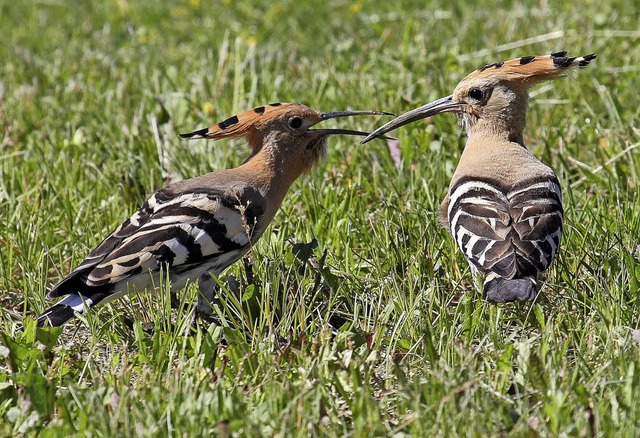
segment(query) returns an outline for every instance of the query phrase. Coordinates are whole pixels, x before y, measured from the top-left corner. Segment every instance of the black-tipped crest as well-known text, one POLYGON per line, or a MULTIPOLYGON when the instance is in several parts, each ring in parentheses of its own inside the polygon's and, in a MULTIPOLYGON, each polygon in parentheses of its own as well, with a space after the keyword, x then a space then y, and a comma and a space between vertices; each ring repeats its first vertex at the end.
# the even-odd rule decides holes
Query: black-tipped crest
POLYGON ((598 56, 594 53, 591 54, 583 56, 581 60, 578 60, 578 63, 579 67, 583 67, 587 66, 590 62, 591 61, 597 57, 598 56))
POLYGON ((277 102, 264 106, 260 106, 253 109, 230 117, 215 125, 189 133, 179 134, 180 138, 191 139, 214 139, 236 137, 247 135, 255 124, 272 113, 281 111, 295 104, 289 103, 285 104, 277 102))
POLYGON ((233 125, 238 123, 239 121, 238 117, 239 116, 235 115, 231 117, 218 124, 219 128, 224 130, 233 125))
POLYGON ((483 71, 489 68, 493 67, 497 69, 503 66, 504 65, 504 61, 499 61, 501 62, 498 62, 490 64, 484 66, 479 69, 481 71, 483 71))
POLYGON ((185 133, 179 134, 179 137, 185 139, 189 139, 204 138, 206 137, 208 132, 209 132, 209 128, 202 128, 204 129, 197 130, 190 133, 185 133))
POLYGON ((553 79, 564 75, 563 70, 573 67, 584 67, 588 65, 591 60, 595 59, 596 55, 592 54, 579 57, 566 57, 567 51, 559 51, 549 55, 531 56, 526 56, 496 63, 486 65, 467 76, 463 81, 475 78, 491 78, 495 80, 508 81, 519 81, 523 83, 536 83, 542 80, 553 79), (496 69, 489 69, 494 66, 496 69))
POLYGON ((558 67, 564 68, 569 66, 573 63, 576 58, 574 57, 553 57, 553 63, 558 67))

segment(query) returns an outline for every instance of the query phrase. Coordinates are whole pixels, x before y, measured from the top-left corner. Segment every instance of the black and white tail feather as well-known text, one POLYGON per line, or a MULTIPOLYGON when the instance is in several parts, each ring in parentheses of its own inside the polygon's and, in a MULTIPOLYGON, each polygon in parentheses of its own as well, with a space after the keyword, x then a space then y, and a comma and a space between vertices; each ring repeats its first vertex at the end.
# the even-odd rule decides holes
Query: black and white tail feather
POLYGON ((548 174, 543 177, 522 181, 511 187, 505 187, 503 183, 495 180, 461 179, 451 189, 448 210, 448 216, 451 232, 475 275, 478 271, 487 274, 484 281, 483 290, 485 298, 491 302, 530 301, 535 299, 537 273, 547 269, 558 250, 562 234, 563 218, 562 193, 556 176, 548 174))

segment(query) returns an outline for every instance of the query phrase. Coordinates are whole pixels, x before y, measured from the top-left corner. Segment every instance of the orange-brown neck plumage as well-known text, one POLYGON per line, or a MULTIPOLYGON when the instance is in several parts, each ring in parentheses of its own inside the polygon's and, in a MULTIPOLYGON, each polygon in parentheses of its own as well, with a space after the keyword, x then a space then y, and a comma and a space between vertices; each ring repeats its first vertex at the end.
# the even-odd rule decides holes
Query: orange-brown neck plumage
POLYGON ((268 217, 272 218, 276 213, 289 189, 296 179, 318 162, 318 158, 310 151, 301 151, 292 138, 277 140, 267 135, 261 148, 238 168, 234 169, 243 178, 261 191, 268 200, 268 217))

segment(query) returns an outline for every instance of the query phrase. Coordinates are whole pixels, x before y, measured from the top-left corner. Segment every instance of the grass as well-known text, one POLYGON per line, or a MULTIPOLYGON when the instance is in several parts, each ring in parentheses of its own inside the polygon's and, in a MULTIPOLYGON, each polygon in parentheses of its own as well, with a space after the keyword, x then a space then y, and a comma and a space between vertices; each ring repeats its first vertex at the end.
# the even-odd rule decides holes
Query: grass
MULTIPOLYGON (((0 27, 5 30, 0 51, 0 301, 0 435, 184 436, 395 435, 634 436, 640 424, 640 336, 639 327, 640 245, 639 159, 640 5, 637 1, 528 3, 504 1, 478 7, 459 0, 429 2, 355 2, 181 1, 51 2, 5 2, 0 5, 0 27), (362 147, 349 137, 332 139, 328 160, 293 186, 273 224, 251 254, 253 283, 240 262, 220 278, 224 291, 216 308, 222 325, 192 325, 189 310, 197 291, 191 286, 179 295, 181 310, 172 310, 166 288, 107 305, 61 330, 35 330, 32 317, 45 308, 45 291, 84 259, 88 252, 168 178, 188 177, 239 164, 249 151, 241 142, 184 143, 175 136, 271 101, 298 101, 324 111, 352 108, 402 112, 449 93, 464 74, 488 62, 566 49, 575 55, 598 52, 598 59, 576 77, 534 90, 525 137, 533 152, 557 171, 564 189, 567 222, 560 255, 546 275, 545 299, 534 305, 488 306, 474 290, 468 266, 435 216, 465 142, 452 115, 398 129, 403 159, 397 168, 382 141, 362 147)), ((370 130, 383 120, 364 118, 341 123, 370 130)))

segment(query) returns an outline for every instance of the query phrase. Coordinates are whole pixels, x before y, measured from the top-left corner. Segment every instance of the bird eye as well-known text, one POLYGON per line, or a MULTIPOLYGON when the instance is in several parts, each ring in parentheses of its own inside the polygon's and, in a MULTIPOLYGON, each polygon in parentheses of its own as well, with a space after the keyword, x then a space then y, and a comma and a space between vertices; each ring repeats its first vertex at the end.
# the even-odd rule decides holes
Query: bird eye
POLYGON ((483 93, 481 89, 477 88, 472 88, 469 92, 469 96, 473 99, 478 100, 482 100, 483 96, 483 93))
POLYGON ((299 117, 292 117, 288 122, 288 126, 293 129, 297 129, 301 127, 303 123, 303 120, 299 117))

